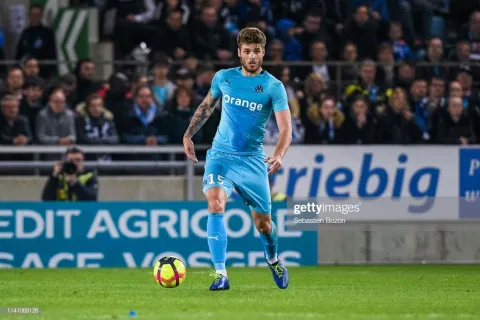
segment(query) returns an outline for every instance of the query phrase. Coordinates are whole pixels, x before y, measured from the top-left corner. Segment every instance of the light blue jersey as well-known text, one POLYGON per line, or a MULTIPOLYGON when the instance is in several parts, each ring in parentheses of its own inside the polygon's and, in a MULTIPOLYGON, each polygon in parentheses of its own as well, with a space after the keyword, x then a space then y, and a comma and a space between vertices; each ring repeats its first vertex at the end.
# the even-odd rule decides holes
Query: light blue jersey
POLYGON ((264 155, 263 146, 266 125, 272 113, 288 109, 288 99, 284 85, 268 72, 264 71, 254 76, 243 76, 241 67, 219 70, 215 75, 211 87, 211 93, 215 99, 222 97, 222 110, 221 119, 212 146, 212 150, 241 155, 264 155))

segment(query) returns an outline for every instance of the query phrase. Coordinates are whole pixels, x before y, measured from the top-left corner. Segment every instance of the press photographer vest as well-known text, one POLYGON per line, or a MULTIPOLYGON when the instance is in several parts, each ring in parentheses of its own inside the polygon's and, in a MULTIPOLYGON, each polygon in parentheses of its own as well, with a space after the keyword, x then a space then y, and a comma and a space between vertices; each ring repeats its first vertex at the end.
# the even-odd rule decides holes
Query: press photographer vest
MULTIPOLYGON (((69 187, 68 183, 64 180, 64 178, 62 174, 61 173, 58 177, 60 186, 57 189, 57 201, 77 201, 77 195, 73 193, 70 194, 71 198, 69 198, 69 187)), ((92 172, 87 172, 89 173, 84 173, 77 176, 77 178, 80 184, 85 185, 92 178, 93 174, 92 172)))

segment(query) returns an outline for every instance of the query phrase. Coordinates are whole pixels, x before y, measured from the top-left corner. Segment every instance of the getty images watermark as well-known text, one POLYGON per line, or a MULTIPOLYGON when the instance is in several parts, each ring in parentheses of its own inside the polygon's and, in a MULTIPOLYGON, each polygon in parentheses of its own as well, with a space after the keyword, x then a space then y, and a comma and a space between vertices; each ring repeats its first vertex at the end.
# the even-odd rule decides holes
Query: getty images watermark
POLYGON ((288 203, 288 212, 286 221, 288 230, 309 231, 313 231, 317 230, 319 224, 343 224, 347 223, 349 214, 359 213, 361 209, 361 202, 351 203, 330 203, 323 201, 313 202, 315 201, 292 201, 288 203))

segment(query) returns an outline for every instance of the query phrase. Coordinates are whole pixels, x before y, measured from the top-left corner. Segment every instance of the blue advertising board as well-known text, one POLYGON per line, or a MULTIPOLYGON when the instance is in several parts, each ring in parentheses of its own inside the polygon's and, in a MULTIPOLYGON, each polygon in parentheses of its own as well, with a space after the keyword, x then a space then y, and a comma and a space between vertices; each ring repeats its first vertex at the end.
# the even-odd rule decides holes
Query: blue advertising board
POLYGON ((460 219, 476 219, 480 218, 480 207, 478 201, 480 198, 480 149, 475 149, 463 149, 459 150, 459 190, 460 206, 459 211, 460 219))
MULTIPOLYGON (((208 213, 206 203, 202 202, 120 202, 74 203, 9 202, 0 204, 0 268, 20 267, 24 268, 97 267, 150 267, 163 256, 170 255, 178 257, 190 267, 211 267, 210 255, 208 249, 206 227, 208 213)), ((227 266, 261 266, 266 265, 263 252, 263 246, 252 220, 248 209, 242 202, 228 203, 225 221, 228 237, 227 266)), ((286 225, 286 205, 273 204, 272 217, 277 225, 279 240, 279 257, 287 265, 317 265, 317 232, 288 231, 286 225)))

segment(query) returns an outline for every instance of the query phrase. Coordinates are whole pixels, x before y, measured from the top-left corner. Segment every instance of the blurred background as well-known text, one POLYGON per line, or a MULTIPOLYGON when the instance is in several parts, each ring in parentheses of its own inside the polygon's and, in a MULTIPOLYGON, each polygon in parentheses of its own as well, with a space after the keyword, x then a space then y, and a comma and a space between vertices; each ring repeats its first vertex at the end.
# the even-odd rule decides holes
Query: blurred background
MULTIPOLYGON (((72 253, 97 247, 96 237, 84 238, 88 231, 101 233, 120 246, 103 248, 101 266, 131 266, 119 247, 134 247, 135 232, 143 240, 140 251, 176 251, 190 265, 208 265, 208 250, 203 229, 206 205, 201 190, 205 153, 213 139, 221 116, 222 101, 194 139, 200 164, 189 163, 183 154, 182 137, 196 108, 207 93, 216 70, 238 66, 236 36, 243 27, 258 27, 268 36, 263 68, 285 83, 293 122, 293 141, 281 171, 270 179, 275 219, 283 219, 287 201, 308 199, 325 203, 339 196, 355 205, 367 197, 371 202, 361 214, 347 214, 345 223, 319 225, 316 231, 284 231, 280 236, 287 264, 376 263, 476 263, 480 261, 479 212, 476 202, 480 194, 480 96, 480 1, 424 0, 17 0, 5 0, 0 3, 0 201, 3 245, 2 265, 29 266, 24 256, 35 250, 43 266, 56 254, 55 249, 34 249, 43 241, 77 228, 86 232, 59 239, 57 245, 72 253), (118 239, 105 218, 98 210, 106 209, 120 234, 118 239), (78 215, 71 213, 73 227, 64 223, 68 217, 57 210, 80 210, 78 215), (171 230, 164 223, 153 233, 160 216, 173 225, 171 230), (161 247, 151 242, 164 236, 161 247), (162 214, 152 215, 153 209, 161 209, 162 214)), ((252 224, 248 222, 249 210, 234 193, 231 200, 232 263, 256 266, 264 254, 251 254, 252 247, 260 244, 252 224)), ((267 124, 264 142, 267 154, 273 152, 279 134, 274 115, 267 124)))

